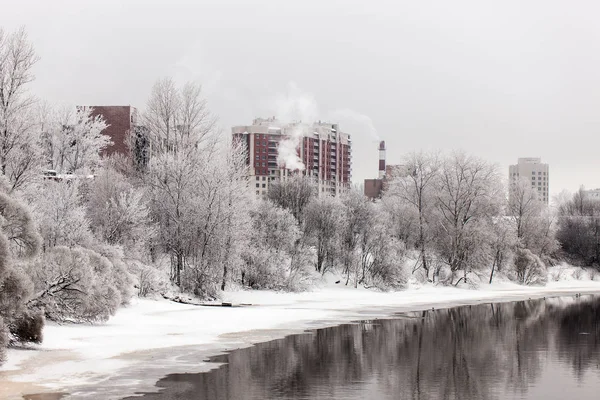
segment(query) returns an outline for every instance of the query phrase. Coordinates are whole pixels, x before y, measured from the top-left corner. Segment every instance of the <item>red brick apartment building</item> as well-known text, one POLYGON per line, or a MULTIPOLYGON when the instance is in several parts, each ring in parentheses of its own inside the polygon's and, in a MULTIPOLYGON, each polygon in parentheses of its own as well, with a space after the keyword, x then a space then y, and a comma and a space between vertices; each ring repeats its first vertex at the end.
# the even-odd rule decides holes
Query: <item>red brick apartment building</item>
POLYGON ((103 156, 110 156, 116 154, 130 155, 126 143, 126 139, 128 132, 138 125, 138 112, 136 108, 131 106, 90 106, 92 109, 92 116, 101 115, 105 120, 108 127, 102 132, 111 138, 113 144, 104 149, 101 154, 103 156))
POLYGON ((351 184, 351 140, 350 135, 339 131, 338 125, 319 121, 312 124, 295 123, 285 124, 273 118, 266 119, 258 118, 250 126, 236 126, 232 128, 232 135, 246 144, 248 151, 248 158, 247 162, 250 168, 249 174, 255 178, 250 181, 255 185, 256 195, 266 195, 271 182, 285 178, 293 173, 298 172, 306 176, 312 177, 317 184, 319 194, 337 195, 349 189, 351 184), (297 155, 306 168, 302 171, 293 171, 278 163, 279 143, 283 140, 289 139, 294 136, 299 137, 296 150, 297 155))

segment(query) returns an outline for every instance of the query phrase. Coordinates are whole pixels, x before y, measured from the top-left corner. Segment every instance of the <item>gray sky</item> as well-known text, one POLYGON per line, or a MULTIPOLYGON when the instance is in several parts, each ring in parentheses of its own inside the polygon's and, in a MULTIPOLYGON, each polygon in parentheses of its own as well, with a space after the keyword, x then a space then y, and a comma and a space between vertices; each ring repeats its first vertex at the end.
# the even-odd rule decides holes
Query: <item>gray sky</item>
POLYGON ((231 0, 167 1, 0 0, 0 25, 9 30, 25 25, 41 59, 36 68, 35 94, 50 101, 71 104, 130 104, 143 109, 153 82, 159 77, 172 76, 181 82, 190 79, 202 81, 210 107, 228 133, 231 125, 249 124, 254 117, 277 113, 276 99, 291 92, 313 100, 320 119, 338 117, 341 129, 354 135, 353 179, 357 182, 377 175, 377 145, 369 131, 369 119, 388 147, 388 163, 398 162, 403 153, 415 150, 461 149, 501 165, 504 176, 518 157, 535 156, 550 164, 552 193, 585 187, 600 187, 600 25, 597 21, 600 5, 593 1, 522 0, 489 1, 479 0, 428 1, 280 0, 235 1, 231 0))

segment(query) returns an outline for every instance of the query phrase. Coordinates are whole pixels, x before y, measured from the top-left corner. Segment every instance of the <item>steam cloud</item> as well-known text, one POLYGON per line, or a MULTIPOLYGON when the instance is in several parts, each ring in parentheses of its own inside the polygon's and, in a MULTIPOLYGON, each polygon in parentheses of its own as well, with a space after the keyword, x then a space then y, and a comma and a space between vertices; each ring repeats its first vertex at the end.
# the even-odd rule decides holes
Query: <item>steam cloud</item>
POLYGON ((338 109, 334 111, 330 114, 330 119, 338 122, 341 124, 348 123, 352 123, 357 125, 365 130, 373 140, 378 142, 381 140, 379 135, 375 127, 371 118, 366 115, 357 112, 347 108, 342 109, 338 109))
MULTIPOLYGON (((304 170, 305 166, 297 153, 297 148, 301 145, 303 136, 312 129, 312 123, 318 119, 319 115, 317 103, 313 95, 300 89, 295 82, 289 82, 286 94, 277 96, 274 101, 276 114, 280 121, 289 127, 286 133, 289 137, 280 141, 277 161, 279 166, 294 170, 304 170)), ((374 142, 381 140, 371 118, 348 108, 344 108, 328 113, 329 120, 337 122, 356 126, 368 133, 374 142)))
POLYGON ((276 98, 276 108, 278 117, 283 122, 287 124, 293 124, 292 128, 286 132, 290 137, 282 140, 279 144, 278 156, 277 161, 279 166, 294 170, 304 170, 305 166, 297 154, 297 148, 300 146, 302 138, 307 129, 311 129, 309 124, 316 120, 318 115, 318 107, 313 95, 302 91, 294 82, 289 82, 287 94, 276 98))

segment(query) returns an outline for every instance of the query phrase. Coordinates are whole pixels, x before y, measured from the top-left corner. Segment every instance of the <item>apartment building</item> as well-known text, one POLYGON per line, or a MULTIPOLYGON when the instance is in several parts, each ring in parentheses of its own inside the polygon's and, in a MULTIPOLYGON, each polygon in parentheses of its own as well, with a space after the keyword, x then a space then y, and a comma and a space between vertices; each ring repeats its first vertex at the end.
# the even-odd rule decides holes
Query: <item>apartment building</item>
POLYGON ((351 180, 351 148, 352 144, 350 135, 340 131, 337 124, 318 121, 309 125, 301 122, 291 123, 282 123, 274 117, 265 119, 261 118, 255 119, 251 125, 232 127, 232 135, 247 145, 249 173, 251 177, 251 182, 257 195, 266 195, 272 182, 285 179, 292 174, 301 174, 313 179, 320 194, 338 195, 350 188, 351 180))
MULTIPOLYGON (((524 178, 531 182, 532 189, 536 190, 538 194, 538 199, 546 204, 549 204, 549 165, 541 162, 541 158, 533 158, 518 158, 517 165, 509 165, 509 184, 513 182, 517 182, 519 179, 524 178)), ((512 198, 511 190, 509 190, 509 198, 512 198)), ((510 184, 509 188, 513 186, 510 184)))

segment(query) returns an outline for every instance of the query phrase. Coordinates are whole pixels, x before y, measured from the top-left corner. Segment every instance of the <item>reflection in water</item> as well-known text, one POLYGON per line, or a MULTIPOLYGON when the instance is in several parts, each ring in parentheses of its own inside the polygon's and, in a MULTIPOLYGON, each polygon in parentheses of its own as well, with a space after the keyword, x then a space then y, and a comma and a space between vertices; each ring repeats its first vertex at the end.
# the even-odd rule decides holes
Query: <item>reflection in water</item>
POLYGON ((160 393, 147 393, 141 399, 338 399, 480 399, 595 398, 600 387, 599 350, 600 299, 589 297, 575 299, 567 298, 472 306, 399 315, 397 319, 369 321, 319 330, 265 343, 212 358, 225 364, 207 373, 169 375, 157 382, 160 393))

